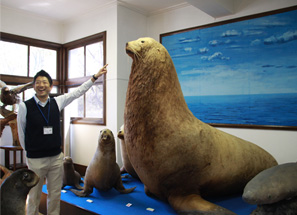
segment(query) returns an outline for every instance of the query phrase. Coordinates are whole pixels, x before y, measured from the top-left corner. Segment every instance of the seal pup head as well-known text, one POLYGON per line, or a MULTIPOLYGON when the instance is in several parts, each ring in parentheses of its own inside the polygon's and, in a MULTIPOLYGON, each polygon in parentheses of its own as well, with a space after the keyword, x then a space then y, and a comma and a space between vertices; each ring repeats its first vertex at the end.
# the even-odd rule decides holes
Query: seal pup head
POLYGON ((25 190, 29 190, 28 191, 33 187, 39 182, 39 176, 32 171, 33 170, 25 169, 19 169, 11 174, 3 183, 3 187, 4 186, 6 182, 8 185, 13 187, 17 189, 25 190))
POLYGON ((32 171, 27 169, 19 169, 11 174, 2 184, 0 190, 1 201, 1 205, 0 207, 1 209, 0 214, 6 214, 23 215, 25 214, 26 202, 27 196, 31 188, 35 186, 39 181, 39 177, 32 171))
POLYGON ((120 128, 120 129, 117 136, 118 136, 119 139, 124 140, 124 126, 123 124, 120 128))
POLYGON ((66 163, 73 163, 72 158, 68 156, 67 156, 63 158, 63 162, 66 163))
POLYGON ((64 170, 65 172, 65 169, 69 169, 70 167, 71 171, 73 169, 74 171, 74 166, 72 158, 68 156, 67 156, 63 158, 63 162, 64 170))
POLYGON ((100 149, 105 152, 110 151, 114 152, 115 150, 115 143, 114 136, 111 130, 107 129, 104 129, 100 131, 99 144, 100 149))

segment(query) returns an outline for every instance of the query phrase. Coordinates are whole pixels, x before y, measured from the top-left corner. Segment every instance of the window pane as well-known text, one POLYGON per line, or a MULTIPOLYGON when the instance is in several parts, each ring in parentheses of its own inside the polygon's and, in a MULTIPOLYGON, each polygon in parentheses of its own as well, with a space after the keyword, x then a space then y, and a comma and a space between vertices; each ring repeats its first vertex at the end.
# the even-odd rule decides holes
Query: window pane
MULTIPOLYGON (((67 112, 70 117, 85 117, 83 116, 84 114, 84 95, 82 96, 77 99, 76 99, 65 108, 65 112, 66 110, 67 112)), ((70 88, 69 87, 68 92, 72 92, 75 88, 70 88)))
POLYGON ((101 84, 97 84, 99 85, 94 85, 87 91, 86 96, 86 117, 93 118, 103 118, 103 85, 101 84))
POLYGON ((27 60, 28 58, 28 46, 15 43, 0 41, 0 73, 3 74, 12 75, 23 76, 27 76, 28 64, 27 60))
POLYGON ((103 67, 103 43, 102 41, 97 43, 91 44, 86 46, 86 76, 89 76, 94 74, 98 72, 99 69, 103 67))
POLYGON ((31 98, 35 95, 35 92, 33 88, 31 88, 29 89, 24 92, 25 100, 25 101, 31 98))
POLYGON ((80 47, 80 48, 73 49, 69 51, 68 56, 68 78, 73 78, 84 77, 84 47, 80 47))
POLYGON ((43 69, 44 70, 50 74, 53 79, 56 79, 57 67, 57 51, 49 49, 42 48, 30 46, 30 72, 29 76, 32 77, 39 71, 43 69))

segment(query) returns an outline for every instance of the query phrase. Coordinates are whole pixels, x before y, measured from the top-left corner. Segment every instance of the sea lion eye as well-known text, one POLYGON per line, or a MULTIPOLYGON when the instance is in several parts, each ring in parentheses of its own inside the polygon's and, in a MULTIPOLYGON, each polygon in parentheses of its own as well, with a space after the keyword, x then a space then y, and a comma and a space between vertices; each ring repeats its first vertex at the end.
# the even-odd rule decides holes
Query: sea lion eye
POLYGON ((24 173, 23 178, 23 179, 27 179, 28 177, 28 173, 24 173))

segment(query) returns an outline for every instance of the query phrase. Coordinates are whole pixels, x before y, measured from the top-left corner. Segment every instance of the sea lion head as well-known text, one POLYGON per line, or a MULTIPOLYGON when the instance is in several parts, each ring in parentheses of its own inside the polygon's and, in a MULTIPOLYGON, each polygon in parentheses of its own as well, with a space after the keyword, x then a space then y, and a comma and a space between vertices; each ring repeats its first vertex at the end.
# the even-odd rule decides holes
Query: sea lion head
POLYGON ((114 136, 111 130, 108 129, 104 129, 100 131, 99 144, 101 150, 104 151, 109 150, 113 150, 114 152, 115 148, 115 143, 114 136))
POLYGON ((154 63, 150 61, 152 60, 158 60, 162 62, 164 62, 166 58, 168 55, 167 51, 164 46, 152 38, 146 37, 142 38, 140 38, 136 40, 128 42, 126 45, 126 53, 132 58, 134 62, 150 63, 154 63))
POLYGON ((25 169, 19 169, 11 174, 3 183, 2 186, 6 183, 12 188, 13 188, 24 191, 28 191, 33 187, 39 182, 39 176, 32 171, 33 170, 25 169))
POLYGON ((67 156, 63 158, 63 162, 66 163, 72 163, 73 162, 71 157, 67 156))
POLYGON ((63 163, 64 167, 67 166, 72 166, 73 165, 73 161, 71 157, 67 156, 63 158, 63 163))
POLYGON ((119 139, 124 140, 124 125, 122 125, 118 133, 118 137, 119 139))
POLYGON ((0 188, 1 204, 0 208, 1 208, 0 214, 8 214, 21 215, 26 214, 26 202, 27 196, 31 188, 35 186, 39 181, 39 177, 33 171, 26 169, 19 169, 11 174, 2 184, 0 188))
POLYGON ((18 186, 22 187, 25 186, 30 189, 36 185, 39 181, 39 176, 36 174, 31 170, 26 169, 22 169, 17 172, 19 178, 20 178, 18 186))

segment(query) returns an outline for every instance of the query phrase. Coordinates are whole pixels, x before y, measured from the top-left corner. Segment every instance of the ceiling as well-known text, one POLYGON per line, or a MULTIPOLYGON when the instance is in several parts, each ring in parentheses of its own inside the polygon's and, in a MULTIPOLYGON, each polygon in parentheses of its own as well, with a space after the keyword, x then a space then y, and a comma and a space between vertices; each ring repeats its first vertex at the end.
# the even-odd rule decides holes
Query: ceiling
POLYGON ((58 21, 64 21, 90 12, 105 6, 116 3, 124 5, 140 11, 145 14, 149 14, 159 10, 161 10, 177 5, 182 4, 187 2, 184 0, 117 0, 119 1, 113 0, 41 0, 1 0, 1 5, 9 8, 31 13, 45 18, 49 18, 58 21))
POLYGON ((78 16, 83 15, 100 8, 110 5, 114 4, 118 4, 123 5, 136 10, 146 15, 148 15, 162 11, 172 8, 180 7, 186 5, 192 5, 214 17, 225 15, 229 15, 232 11, 233 3, 234 0, 1 0, 1 6, 3 6, 12 9, 29 13, 61 22, 71 19, 78 16))

